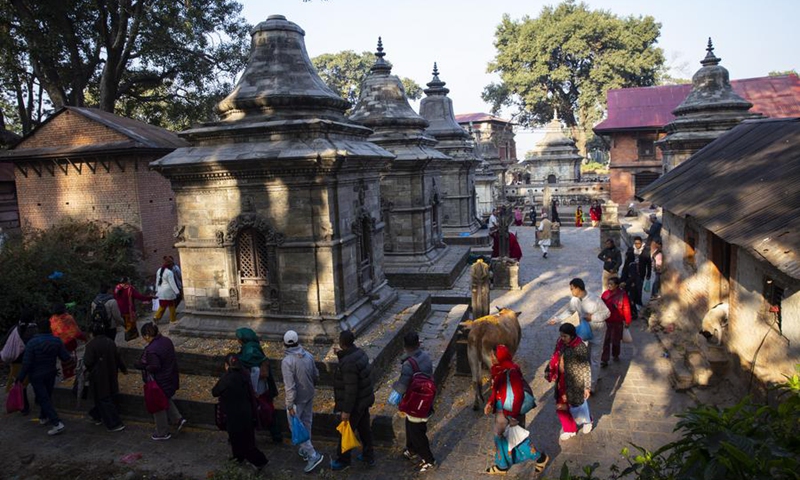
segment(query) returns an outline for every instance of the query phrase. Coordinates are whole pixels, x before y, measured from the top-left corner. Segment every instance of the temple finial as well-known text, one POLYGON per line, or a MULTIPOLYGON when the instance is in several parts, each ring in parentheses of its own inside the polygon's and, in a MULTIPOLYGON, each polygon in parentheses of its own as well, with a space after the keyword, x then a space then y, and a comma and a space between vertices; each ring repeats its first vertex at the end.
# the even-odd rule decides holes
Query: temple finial
POLYGON ((377 46, 377 50, 375 54, 375 56, 379 58, 379 61, 382 60, 385 55, 381 37, 379 35, 377 46))
POLYGON ((432 75, 435 77, 439 75, 438 66, 437 67, 437 62, 434 62, 433 70, 432 75))
POLYGON ((383 46, 382 39, 379 35, 377 46, 377 50, 375 54, 376 60, 374 64, 371 68, 371 71, 376 72, 380 72, 391 73, 391 65, 383 59, 386 55, 383 46))
POLYGON ((449 93, 449 89, 445 88, 446 83, 440 80, 438 75, 439 75, 438 65, 437 62, 434 62, 432 75, 433 75, 432 81, 426 84, 428 88, 424 90, 424 93, 429 96, 432 95, 445 95, 449 93))
POLYGON ((713 43, 711 37, 709 37, 706 49, 707 53, 704 59, 700 63, 704 66, 713 66, 718 65, 721 59, 715 56, 713 43))

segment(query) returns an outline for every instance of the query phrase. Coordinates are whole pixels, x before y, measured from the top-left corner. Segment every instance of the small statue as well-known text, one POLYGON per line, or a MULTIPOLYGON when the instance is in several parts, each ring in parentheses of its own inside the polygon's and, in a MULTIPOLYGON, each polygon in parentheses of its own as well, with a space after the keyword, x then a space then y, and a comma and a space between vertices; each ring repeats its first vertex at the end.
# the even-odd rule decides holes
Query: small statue
POLYGON ((472 306, 472 314, 474 318, 479 318, 489 314, 490 304, 490 272, 489 265, 484 262, 480 257, 472 266, 470 272, 471 276, 472 306))

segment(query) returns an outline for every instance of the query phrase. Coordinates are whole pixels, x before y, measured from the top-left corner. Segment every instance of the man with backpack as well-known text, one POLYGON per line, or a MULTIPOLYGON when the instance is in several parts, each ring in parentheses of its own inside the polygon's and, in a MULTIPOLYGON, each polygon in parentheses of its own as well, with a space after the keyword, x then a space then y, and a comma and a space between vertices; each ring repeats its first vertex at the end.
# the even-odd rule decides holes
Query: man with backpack
POLYGON ((124 326, 124 320, 121 314, 118 304, 113 295, 113 287, 107 283, 103 283, 100 287, 100 291, 93 301, 90 309, 91 327, 92 331, 95 331, 94 325, 102 325, 106 335, 113 341, 116 341, 117 330, 117 326, 124 326))
POLYGON ((427 423, 433 411, 433 404, 436 392, 436 388, 433 378, 433 367, 431 359, 427 352, 420 348, 419 336, 416 332, 410 331, 404 337, 404 345, 405 355, 401 358, 402 365, 400 378, 394 383, 390 403, 399 402, 399 410, 405 414, 406 447, 402 455, 407 459, 413 461, 421 460, 418 467, 420 472, 425 472, 435 468, 436 462, 430 448, 430 444, 427 435, 427 423))

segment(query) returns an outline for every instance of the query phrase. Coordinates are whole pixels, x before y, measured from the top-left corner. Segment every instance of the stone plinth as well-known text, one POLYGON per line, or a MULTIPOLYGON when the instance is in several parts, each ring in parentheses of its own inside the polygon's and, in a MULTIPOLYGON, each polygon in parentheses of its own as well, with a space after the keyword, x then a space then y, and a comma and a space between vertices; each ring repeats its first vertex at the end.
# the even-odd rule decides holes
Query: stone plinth
POLYGON ((362 85, 359 100, 349 119, 375 130, 370 140, 394 154, 395 158, 383 172, 380 179, 382 217, 385 222, 384 269, 391 285, 413 288, 449 288, 466 265, 467 247, 448 247, 443 240, 443 197, 439 165, 453 160, 449 157, 433 148, 437 141, 424 133, 429 123, 411 108, 399 77, 391 75, 391 67, 384 59, 383 47, 379 40, 377 59, 362 85))
POLYGON ((609 201, 602 205, 603 209, 603 213, 602 220, 600 224, 600 249, 605 248, 605 242, 609 239, 613 240, 615 245, 620 246, 622 230, 619 220, 618 210, 619 206, 614 201, 609 201))
POLYGON ((446 244, 459 244, 484 245, 489 244, 489 237, 485 235, 474 238, 469 237, 478 231, 480 226, 477 220, 477 204, 475 182, 475 170, 481 161, 476 155, 474 142, 468 132, 455 121, 452 101, 447 95, 449 89, 445 88, 446 83, 440 80, 437 65, 434 64, 433 79, 427 84, 426 97, 422 99, 420 106, 420 115, 428 121, 429 126, 424 133, 433 137, 438 141, 435 148, 450 158, 446 160, 432 160, 430 164, 440 172, 440 192, 442 196, 442 228, 446 244))
POLYGON ((394 155, 367 140, 372 130, 348 121, 344 114, 349 104, 332 92, 318 76, 305 50, 303 29, 277 14, 254 28, 250 60, 234 91, 217 106, 220 120, 180 133, 192 146, 179 149, 150 165, 170 180, 176 197, 179 233, 176 239, 183 271, 186 314, 174 330, 177 334, 208 336, 233 335, 236 328, 247 325, 268 339, 279 339, 287 329, 295 329, 304 341, 332 342, 343 328, 361 332, 397 295, 388 285, 383 269, 384 221, 381 211, 380 174, 394 155))
POLYGON ((519 281, 519 264, 516 260, 504 257, 492 259, 491 270, 492 268, 492 289, 509 289, 516 290, 520 288, 519 281))

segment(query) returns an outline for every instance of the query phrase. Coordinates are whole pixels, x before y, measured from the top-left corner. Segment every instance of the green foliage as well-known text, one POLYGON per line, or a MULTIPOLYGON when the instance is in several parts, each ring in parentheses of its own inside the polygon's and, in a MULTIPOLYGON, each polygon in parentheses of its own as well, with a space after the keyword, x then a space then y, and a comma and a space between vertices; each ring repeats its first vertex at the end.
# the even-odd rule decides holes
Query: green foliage
POLYGON ((792 70, 778 71, 770 71, 767 75, 771 77, 776 76, 793 75, 797 76, 798 74, 796 70, 794 69, 790 69, 792 70))
POLYGON ((125 275, 137 280, 138 251, 135 247, 135 237, 131 230, 123 227, 104 227, 96 223, 69 220, 46 230, 32 232, 23 239, 15 238, 6 243, 0 253, 0 303, 0 331, 4 331, 18 320, 20 311, 24 308, 33 308, 41 315, 48 314, 51 304, 57 302, 77 302, 76 319, 80 322, 84 321, 83 315, 96 295, 101 282, 114 282, 125 275), (53 272, 61 272, 63 276, 57 279, 48 279, 53 272))
POLYGON ((0 83, 7 102, 17 107, 2 111, 13 129, 26 133, 40 121, 47 110, 65 105, 80 106, 96 106, 106 111, 114 111, 172 128, 182 128, 194 122, 211 118, 213 102, 231 89, 234 76, 244 67, 249 47, 249 26, 240 15, 242 6, 234 0, 201 0, 166 2, 143 0, 98 2, 91 0, 21 0, 0 4, 0 83))
MULTIPOLYGON (((333 91, 354 105, 358 100, 361 84, 375 61, 374 53, 364 51, 360 54, 350 50, 330 54, 323 54, 313 58, 312 61, 320 76, 333 91)), ((402 76, 401 81, 409 99, 416 100, 422 98, 422 88, 413 80, 402 76)))
POLYGON ((581 152, 585 152, 585 144, 592 135, 591 128, 602 118, 606 103, 607 89, 654 85, 664 65, 663 51, 655 46, 660 34, 660 25, 651 16, 621 18, 605 10, 591 10, 587 4, 568 0, 555 7, 545 6, 537 18, 524 17, 519 20, 513 20, 505 14, 495 33, 496 58, 489 64, 488 71, 499 74, 501 81, 486 86, 482 98, 491 104, 494 114, 507 107, 511 109, 516 121, 524 125, 543 124, 550 120, 554 109, 572 132, 581 152))
MULTIPOLYGON (((611 467, 611 479, 632 478, 643 480, 777 480, 800 479, 800 375, 796 374, 776 388, 777 406, 756 403, 748 396, 732 407, 722 409, 705 405, 691 408, 677 416, 681 418, 676 427, 683 434, 681 439, 667 444, 652 452, 635 445, 633 454, 627 447, 621 451, 628 464, 622 471, 616 465, 611 467)), ((562 469, 560 480, 593 480, 592 472, 597 468, 596 464, 583 470, 586 476, 571 475, 566 465, 562 469)))
POLYGON ((591 161, 586 163, 581 164, 580 168, 582 173, 609 174, 609 168, 607 164, 591 161))

